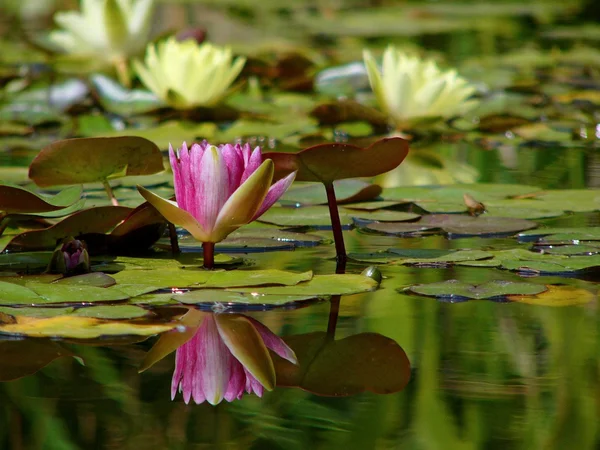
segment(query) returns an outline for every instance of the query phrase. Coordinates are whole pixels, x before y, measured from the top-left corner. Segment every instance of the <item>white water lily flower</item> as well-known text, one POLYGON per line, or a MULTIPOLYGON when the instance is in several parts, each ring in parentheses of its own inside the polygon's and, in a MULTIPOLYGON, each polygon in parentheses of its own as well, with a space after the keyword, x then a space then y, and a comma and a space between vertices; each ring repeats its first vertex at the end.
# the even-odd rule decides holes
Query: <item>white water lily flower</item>
POLYGON ((403 128, 418 119, 423 119, 441 117, 446 118, 462 114, 474 107, 479 101, 468 98, 475 92, 475 88, 465 79, 458 75, 455 70, 442 71, 434 61, 408 55, 390 45, 384 52, 381 72, 374 58, 369 51, 364 50, 363 55, 371 87, 381 108, 394 121, 397 128, 403 128))
POLYGON ((91 57, 111 63, 115 63, 126 58, 141 53, 147 44, 150 32, 154 0, 81 0, 81 12, 73 11, 55 13, 55 22, 63 29, 50 32, 49 40, 59 47, 65 52, 76 56, 91 57))
POLYGON ((176 109, 188 109, 201 106, 214 106, 225 96, 228 89, 241 71, 245 63, 245 58, 241 57, 233 58, 231 49, 218 47, 208 43, 199 44, 193 40, 187 40, 180 42, 172 37, 155 45, 150 44, 147 49, 144 64, 137 60, 133 60, 133 66, 144 85, 165 102, 176 109))

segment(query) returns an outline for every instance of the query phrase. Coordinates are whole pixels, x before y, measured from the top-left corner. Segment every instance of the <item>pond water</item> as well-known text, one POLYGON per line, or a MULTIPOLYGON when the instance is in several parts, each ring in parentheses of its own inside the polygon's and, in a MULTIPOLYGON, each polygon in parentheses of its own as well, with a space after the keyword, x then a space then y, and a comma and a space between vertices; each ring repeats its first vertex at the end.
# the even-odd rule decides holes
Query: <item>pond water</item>
MULTIPOLYGON (((255 58, 244 77, 255 77, 260 93, 245 85, 234 93, 226 106, 242 113, 210 112, 208 120, 191 120, 163 108, 144 115, 123 113, 123 105, 91 81, 75 85, 23 42, 50 27, 51 10, 69 2, 42 2, 23 23, 24 35, 13 30, 14 2, 0 6, 0 167, 0 185, 12 183, 39 191, 27 177, 27 168, 43 146, 62 138, 140 134, 166 150, 167 144, 207 138, 265 143, 276 150, 300 148, 332 139, 367 146, 383 135, 365 112, 357 119, 321 126, 308 112, 336 98, 313 78, 329 68, 360 61, 362 48, 383 49, 390 42, 438 57, 478 84, 481 108, 448 123, 409 128, 410 156, 393 174, 371 180, 385 188, 351 203, 374 200, 391 202, 375 223, 404 224, 397 214, 415 213, 410 220, 448 213, 452 217, 418 232, 374 228, 368 211, 340 207, 348 260, 344 272, 355 276, 376 265, 372 278, 346 286, 334 284, 297 291, 280 290, 245 309, 221 291, 211 291, 214 298, 180 303, 196 276, 213 289, 245 287, 246 296, 269 295, 260 282, 252 285, 248 278, 264 276, 270 286, 288 283, 286 275, 258 272, 267 268, 325 277, 340 272, 327 210, 290 207, 300 203, 325 204, 324 193, 295 184, 278 206, 216 247, 217 264, 245 280, 210 280, 200 266, 202 247, 182 229, 177 230, 182 254, 173 259, 168 232, 147 218, 128 241, 102 240, 130 211, 97 214, 65 227, 65 234, 14 238, 22 232, 47 228, 58 218, 15 219, 0 238, 0 340, 0 449, 450 449, 594 449, 600 447, 600 318, 598 309, 600 200, 599 118, 600 62, 597 24, 578 26, 599 17, 594 1, 545 2, 369 2, 357 1, 317 3, 300 1, 284 6, 272 1, 159 2, 153 30, 156 34, 194 24, 208 31, 208 37, 255 58), (176 353, 148 359, 160 336, 186 333, 177 320, 195 304, 206 314, 233 312, 250 316, 284 339, 298 355, 300 375, 273 354, 278 385, 260 398, 252 394, 219 405, 185 403, 180 393, 170 400, 176 353), (93 271, 113 277, 117 285, 104 284, 107 278, 86 281, 84 287, 49 284, 61 276, 44 275, 56 238, 86 236, 93 271), (462 193, 469 193, 487 206, 492 229, 455 223, 455 216, 468 217, 462 193), (305 72, 295 55, 291 77, 281 60, 294 49, 310 62, 305 72), (63 106, 48 105, 49 86, 62 86, 63 106), (171 282, 171 271, 186 272, 192 281, 171 282), (139 251, 136 243, 150 239, 154 249, 139 251), (536 229, 516 237, 529 227, 515 220, 532 220, 536 229), (344 287, 355 294, 335 295, 344 287), (113 293, 101 298, 100 289, 113 293)), ((171 173, 110 181, 121 206, 134 207, 144 201, 134 188, 139 183, 166 198, 174 194, 171 173)), ((85 184, 86 208, 110 205, 101 183, 85 184)), ((339 199, 348 199, 366 186, 336 184, 339 199)), ((364 73, 356 99, 371 92, 364 73)), ((252 340, 257 332, 237 336, 238 341, 252 340)), ((0 190, 0 211, 9 196, 0 190)), ((43 189, 54 196, 62 188, 43 189)))

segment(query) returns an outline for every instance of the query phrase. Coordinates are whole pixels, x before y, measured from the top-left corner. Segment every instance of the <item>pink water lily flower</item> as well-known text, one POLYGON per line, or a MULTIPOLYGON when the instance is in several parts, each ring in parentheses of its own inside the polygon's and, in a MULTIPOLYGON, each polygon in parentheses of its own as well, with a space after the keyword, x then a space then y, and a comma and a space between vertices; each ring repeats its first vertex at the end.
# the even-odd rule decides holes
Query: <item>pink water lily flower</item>
POLYGON ((272 390, 275 386, 275 370, 269 349, 292 363, 297 364, 296 356, 283 340, 255 319, 239 314, 212 314, 193 311, 192 314, 202 315, 200 325, 191 338, 176 350, 176 365, 172 381, 171 394, 173 400, 178 390, 183 393, 183 398, 186 404, 192 399, 198 404, 207 401, 215 406, 224 399, 230 402, 236 399, 241 399, 244 393, 253 393, 261 397, 265 389, 272 390))
POLYGON ((222 241, 226 236, 240 227, 260 217, 268 208, 272 206, 291 184, 295 177, 295 172, 273 184, 274 164, 269 158, 263 161, 260 146, 252 150, 249 145, 231 144, 212 146, 205 141, 200 144, 194 143, 189 150, 185 142, 177 153, 169 146, 170 162, 173 170, 175 191, 177 203, 162 198, 138 185, 141 195, 150 203, 169 221, 188 230, 195 239, 204 243, 214 243, 222 241))

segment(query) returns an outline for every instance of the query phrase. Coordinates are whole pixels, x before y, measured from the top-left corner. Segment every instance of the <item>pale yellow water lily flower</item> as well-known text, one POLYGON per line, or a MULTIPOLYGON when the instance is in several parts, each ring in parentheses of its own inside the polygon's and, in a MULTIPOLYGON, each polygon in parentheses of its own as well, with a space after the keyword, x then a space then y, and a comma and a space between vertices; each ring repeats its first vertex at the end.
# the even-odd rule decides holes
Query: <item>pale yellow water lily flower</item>
POLYGON ((199 44, 193 40, 187 40, 180 42, 173 37, 156 44, 148 45, 144 63, 137 60, 133 61, 133 66, 145 86, 170 106, 177 109, 189 109, 202 106, 207 107, 214 106, 222 100, 230 86, 240 73, 245 63, 245 58, 239 57, 234 59, 230 48, 223 48, 207 43, 199 44))
POLYGON ((49 40, 65 52, 73 55, 90 57, 112 63, 118 60, 140 54, 148 43, 149 38, 154 4, 154 0, 81 0, 81 11, 75 11, 57 12, 54 17, 55 22, 62 28, 49 33, 49 40))
POLYGON ((424 60, 416 56, 411 56, 393 46, 389 46, 384 53, 380 71, 375 59, 368 50, 364 50, 363 55, 371 87, 382 110, 389 115, 397 128, 401 129, 419 120, 438 118, 447 118, 463 114, 477 105, 478 101, 470 98, 476 90, 466 79, 458 75, 456 70, 441 70, 433 60, 424 60))

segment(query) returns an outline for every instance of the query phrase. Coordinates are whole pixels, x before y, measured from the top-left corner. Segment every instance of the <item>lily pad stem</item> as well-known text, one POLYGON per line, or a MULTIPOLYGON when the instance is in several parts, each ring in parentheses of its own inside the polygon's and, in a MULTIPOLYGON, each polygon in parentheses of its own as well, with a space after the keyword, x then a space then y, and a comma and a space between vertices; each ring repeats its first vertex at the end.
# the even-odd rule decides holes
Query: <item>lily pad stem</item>
POLYGON ((103 185, 108 196, 113 206, 119 206, 118 200, 116 198, 108 181, 104 179, 103 184, 103 185))
POLYGON ((178 238, 174 224, 168 221, 168 225, 170 241, 171 248, 173 255, 179 255, 180 253, 180 248, 178 242, 178 238))
MULTIPOLYGON (((330 310, 328 320, 327 335, 327 339, 334 340, 337 323, 339 315, 340 304, 341 300, 341 295, 336 295, 331 297, 330 302, 330 310)), ((336 274, 344 274, 346 267, 346 260, 338 260, 336 267, 336 274)))
POLYGON ((346 261, 347 256, 344 243, 341 223, 334 189, 333 182, 326 182, 324 184, 327 196, 329 210, 336 251, 336 254, 338 261, 346 261))
POLYGON ((204 268, 209 269, 214 269, 214 251, 215 243, 211 242, 205 242, 202 244, 203 248, 203 264, 204 268))

